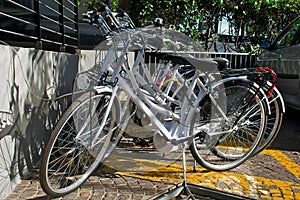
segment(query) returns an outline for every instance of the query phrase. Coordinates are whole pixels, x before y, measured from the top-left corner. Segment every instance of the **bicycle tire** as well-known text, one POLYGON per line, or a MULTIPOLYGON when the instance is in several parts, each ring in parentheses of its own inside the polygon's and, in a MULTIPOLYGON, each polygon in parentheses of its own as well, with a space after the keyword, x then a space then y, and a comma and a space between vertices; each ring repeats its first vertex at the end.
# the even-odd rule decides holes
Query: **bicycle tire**
POLYGON ((115 98, 111 108, 107 108, 111 97, 111 92, 104 92, 99 94, 93 95, 89 93, 84 94, 74 101, 64 113, 56 125, 51 135, 45 148, 41 159, 40 172, 40 183, 43 190, 49 195, 55 197, 61 197, 73 191, 82 185, 92 173, 104 160, 118 143, 121 136, 117 135, 118 131, 115 126, 119 119, 119 106, 118 102, 115 98), (96 135, 97 130, 100 134, 94 142, 100 142, 95 147, 91 147, 91 143, 92 137, 96 135), (110 109, 109 114, 106 119, 102 119, 107 109, 110 109), (103 129, 99 132, 100 123, 105 120, 103 129), (83 133, 79 136, 79 132, 83 133))
MULTIPOLYGON (((256 84, 248 79, 234 78, 224 79, 220 85, 218 85, 211 90, 214 95, 221 93, 226 94, 226 116, 233 122, 240 118, 245 120, 238 121, 236 129, 226 134, 226 133, 214 136, 210 136, 205 132, 198 133, 198 136, 194 138, 190 146, 190 150, 195 160, 202 166, 210 170, 219 171, 229 170, 238 166, 245 162, 252 154, 260 142, 265 129, 266 116, 265 111, 267 108, 264 92, 256 88, 256 84), (245 107, 242 109, 248 109, 247 116, 241 116, 244 112, 238 109, 245 107), (250 122, 256 123, 256 119, 258 124, 251 124, 250 122), (258 111, 253 109, 257 107, 258 111)), ((196 134, 197 127, 194 125, 213 125, 215 119, 218 121, 214 128, 218 131, 229 129, 224 121, 219 121, 215 113, 211 113, 211 104, 209 95, 206 95, 199 103, 200 112, 195 112, 192 114, 191 121, 190 134, 196 134)))

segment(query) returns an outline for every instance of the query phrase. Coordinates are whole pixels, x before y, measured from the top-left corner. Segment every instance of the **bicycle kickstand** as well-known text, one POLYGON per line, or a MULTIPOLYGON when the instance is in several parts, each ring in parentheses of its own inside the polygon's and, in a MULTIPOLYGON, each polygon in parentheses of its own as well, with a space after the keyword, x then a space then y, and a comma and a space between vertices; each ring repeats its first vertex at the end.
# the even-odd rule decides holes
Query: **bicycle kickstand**
POLYGON ((187 176, 186 161, 186 157, 185 153, 186 147, 185 149, 185 144, 182 144, 182 156, 183 172, 183 184, 182 184, 185 190, 187 195, 186 199, 191 199, 195 200, 195 199, 194 195, 193 195, 188 187, 187 182, 187 176))

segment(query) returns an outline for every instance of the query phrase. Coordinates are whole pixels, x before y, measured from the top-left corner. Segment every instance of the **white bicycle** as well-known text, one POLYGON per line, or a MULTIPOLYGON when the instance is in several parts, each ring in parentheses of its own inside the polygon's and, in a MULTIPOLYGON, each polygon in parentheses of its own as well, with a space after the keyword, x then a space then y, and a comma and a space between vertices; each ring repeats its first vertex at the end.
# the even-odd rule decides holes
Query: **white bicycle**
MULTIPOLYGON (((195 141, 207 151, 215 152, 224 157, 232 157, 231 161, 226 164, 216 165, 220 170, 236 167, 250 158, 259 144, 264 133, 267 115, 270 111, 268 99, 263 90, 259 85, 243 76, 222 79, 218 72, 217 65, 215 61, 174 54, 163 56, 159 65, 154 68, 145 62, 144 54, 157 43, 163 48, 167 47, 178 48, 181 42, 175 33, 176 41, 172 35, 172 31, 159 28, 152 29, 126 30, 109 38, 105 43, 106 56, 95 78, 95 86, 85 87, 81 94, 64 113, 56 125, 44 150, 40 167, 40 182, 43 189, 47 194, 56 197, 66 195, 82 185, 92 173, 110 154, 119 143, 131 117, 133 117, 137 112, 141 113, 141 125, 153 131, 154 145, 160 152, 168 152, 181 149, 184 157, 185 150, 195 141), (129 52, 134 50, 135 54, 131 56, 129 52), (203 116, 210 116, 205 120, 203 116)), ((189 48, 194 44, 190 43, 183 47, 189 48)), ((185 161, 183 156, 183 163, 185 170, 185 161)))

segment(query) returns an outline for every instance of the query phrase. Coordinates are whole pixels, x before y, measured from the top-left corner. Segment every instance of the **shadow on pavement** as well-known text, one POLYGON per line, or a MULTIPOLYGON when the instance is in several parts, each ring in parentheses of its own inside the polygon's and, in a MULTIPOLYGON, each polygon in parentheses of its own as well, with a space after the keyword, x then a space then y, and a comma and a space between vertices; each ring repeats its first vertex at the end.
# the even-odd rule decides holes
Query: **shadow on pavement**
POLYGON ((300 152, 300 119, 299 114, 300 116, 300 111, 291 108, 287 108, 283 120, 281 128, 277 137, 271 145, 271 148, 276 149, 290 151, 295 151, 300 152))

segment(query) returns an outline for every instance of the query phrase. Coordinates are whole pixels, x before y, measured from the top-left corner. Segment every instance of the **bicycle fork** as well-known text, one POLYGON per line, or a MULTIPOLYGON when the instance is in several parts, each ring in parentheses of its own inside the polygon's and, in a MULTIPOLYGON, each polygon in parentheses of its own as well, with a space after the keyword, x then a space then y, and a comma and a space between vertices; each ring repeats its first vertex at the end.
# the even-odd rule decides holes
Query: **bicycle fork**
MULTIPOLYGON (((76 140, 80 142, 93 154, 93 150, 99 143, 103 143, 103 141, 109 139, 106 137, 112 137, 112 133, 116 130, 117 126, 116 126, 109 130, 109 134, 108 132, 105 136, 100 136, 103 131, 110 113, 111 112, 114 101, 115 101, 117 88, 113 90, 108 86, 97 86, 93 88, 95 89, 96 96, 99 95, 106 93, 110 93, 112 95, 111 96, 105 107, 105 111, 101 117, 101 121, 98 127, 94 129, 97 129, 97 131, 91 138, 91 134, 93 134, 93 129, 88 127, 92 125, 92 119, 96 111, 96 108, 99 102, 94 103, 92 100, 92 96, 89 97, 91 98, 87 101, 90 101, 89 107, 88 116, 85 122, 82 127, 79 127, 80 129, 78 133, 75 138, 76 140)), ((109 144, 108 142, 104 142, 104 147, 104 148, 101 149, 107 149, 105 146, 109 144)), ((119 117, 114 115, 115 119, 119 117)), ((103 153, 105 152, 99 152, 101 153, 99 154, 103 153)), ((96 154, 98 154, 97 151, 96 154)))

